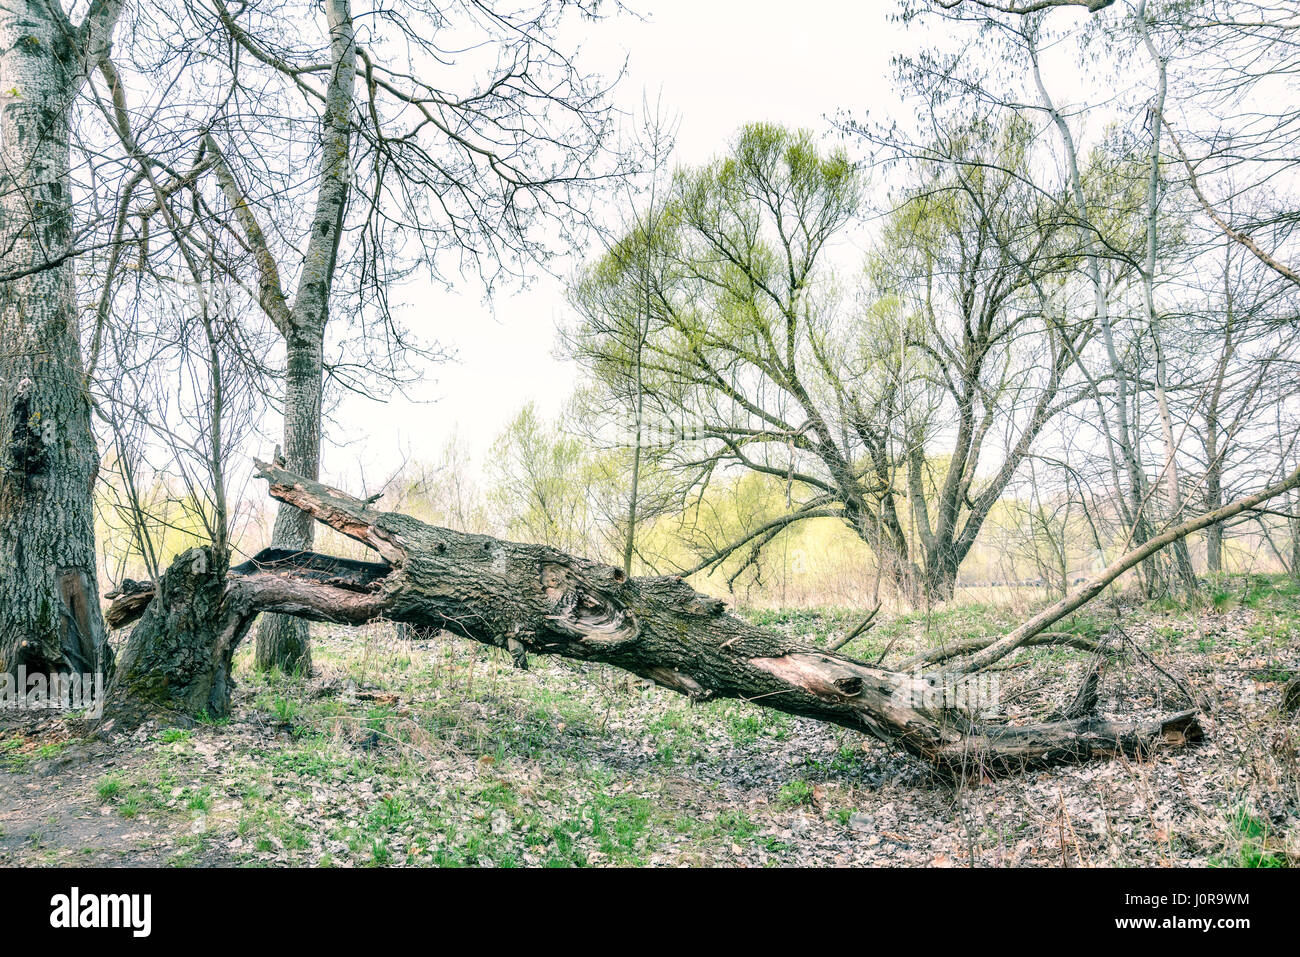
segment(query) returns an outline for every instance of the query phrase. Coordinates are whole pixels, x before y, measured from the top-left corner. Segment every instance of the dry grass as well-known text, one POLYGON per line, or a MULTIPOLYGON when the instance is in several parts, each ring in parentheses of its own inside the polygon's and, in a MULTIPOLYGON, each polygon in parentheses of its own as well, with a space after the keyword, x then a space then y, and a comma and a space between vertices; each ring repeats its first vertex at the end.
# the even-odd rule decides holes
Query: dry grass
MULTIPOLYGON (((0 728, 0 863, 100 863, 554 866, 627 864, 1088 866, 1105 865, 1277 866, 1300 860, 1300 725, 1277 709, 1282 682, 1300 662, 1300 594, 1284 579, 1258 577, 1221 583, 1199 607, 1120 605, 1120 624, 1163 667, 1213 703, 1205 744, 1136 762, 1117 760, 947 788, 910 759, 860 735, 733 701, 698 706, 611 669, 540 659, 522 673, 497 651, 454 639, 400 642, 386 624, 317 634, 318 674, 309 680, 253 674, 243 660, 235 720, 187 729, 148 728, 111 744, 80 740, 59 719, 43 718, 0 728)), ((946 638, 997 632, 1023 612, 1016 604, 963 603, 888 619, 847 651, 873 659, 890 643, 894 661, 946 638)), ((1035 648, 1016 657, 1002 673, 1003 720, 1028 720, 1064 703, 1089 663, 1085 654, 1035 648)), ((1132 660, 1108 675, 1102 709, 1118 714, 1178 708, 1181 693, 1153 669, 1132 660)), ((750 616, 815 641, 829 641, 855 622, 852 610, 767 611, 750 616)), ((1084 631, 1109 627, 1104 608, 1065 624, 1084 631)))

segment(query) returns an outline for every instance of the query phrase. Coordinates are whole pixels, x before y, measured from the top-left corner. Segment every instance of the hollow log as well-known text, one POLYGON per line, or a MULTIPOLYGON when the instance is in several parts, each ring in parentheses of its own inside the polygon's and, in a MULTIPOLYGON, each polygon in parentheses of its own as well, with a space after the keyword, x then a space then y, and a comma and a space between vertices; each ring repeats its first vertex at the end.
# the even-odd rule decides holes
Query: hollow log
POLYGON ((382 512, 336 489, 299 477, 277 466, 257 463, 271 495, 376 551, 381 562, 350 562, 310 553, 263 554, 228 571, 217 588, 212 575, 195 573, 195 561, 179 561, 169 569, 134 632, 109 695, 109 711, 131 712, 130 701, 143 691, 155 705, 193 714, 197 704, 215 716, 229 707, 229 657, 260 611, 355 625, 381 618, 446 631, 509 651, 520 664, 530 655, 552 655, 613 665, 698 701, 727 697, 847 727, 893 743, 947 773, 1005 771, 1121 753, 1140 755, 1200 738, 1194 711, 1143 722, 1113 722, 1094 715, 1021 727, 979 724, 958 704, 977 687, 979 676, 951 679, 885 670, 750 624, 727 613, 723 601, 700 594, 677 576, 629 578, 621 569, 539 545, 523 544, 431 526, 401 513, 382 512), (177 642, 176 632, 192 635, 199 620, 211 631, 209 645, 195 639, 177 642), (191 665, 186 671, 167 665, 180 648, 191 665))

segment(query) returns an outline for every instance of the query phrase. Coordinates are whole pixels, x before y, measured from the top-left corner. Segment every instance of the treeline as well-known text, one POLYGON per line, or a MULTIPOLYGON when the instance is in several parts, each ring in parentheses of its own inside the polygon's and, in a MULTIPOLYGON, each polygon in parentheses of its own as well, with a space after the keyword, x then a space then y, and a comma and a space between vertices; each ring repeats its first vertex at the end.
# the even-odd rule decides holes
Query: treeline
MULTIPOLYGON (((465 438, 454 434, 432 460, 411 462, 385 481, 379 505, 435 525, 554 547, 618 565, 628 538, 627 511, 630 453, 626 447, 602 448, 593 443, 579 396, 565 413, 552 421, 526 405, 497 437, 483 463, 476 461, 465 438)), ((1088 502, 1038 488, 1032 475, 1012 485, 993 507, 980 537, 962 566, 956 595, 1007 598, 1018 588, 1024 597, 1063 594, 1123 550, 1122 527, 1116 516, 1094 516, 1088 502), (1098 528, 1110 530, 1099 547, 1098 528)), ((734 555, 693 579, 698 588, 761 607, 872 607, 881 600, 897 606, 907 598, 893 591, 871 549, 841 521, 827 517, 789 524, 755 556, 734 555)), ((677 573, 695 566, 703 555, 787 515, 796 487, 779 477, 751 472, 712 482, 701 494, 683 501, 671 478, 649 466, 642 474, 645 508, 634 534, 633 574, 677 573)), ((164 567, 171 557, 208 540, 184 495, 159 477, 147 489, 147 518, 139 521, 104 495, 98 506, 106 583, 157 577, 143 555, 158 555, 164 567)), ((1262 514, 1220 537, 1219 570, 1226 573, 1295 572, 1292 532, 1284 516, 1262 514)), ((232 543, 238 554, 256 553, 268 538, 274 514, 254 498, 240 510, 232 543)), ((368 550, 326 531, 320 547, 330 553, 365 560, 368 550)), ((1210 537, 1202 532, 1191 540, 1190 556, 1197 571, 1208 569, 1210 537)))
MULTIPOLYGON (((321 454, 329 407, 345 390, 377 399, 414 383, 439 359, 443 320, 403 307, 412 282, 472 283, 490 293, 578 258, 560 350, 581 368, 583 388, 561 430, 526 411, 495 445, 477 494, 462 463, 422 452, 423 469, 383 488, 396 508, 423 495, 447 520, 600 555, 626 573, 651 569, 765 590, 801 535, 816 562, 854 566, 855 596, 880 587, 912 604, 949 599, 961 581, 1042 579, 1061 589, 1082 569, 1136 548, 1138 585, 1149 594, 1194 589, 1244 551, 1295 570, 1300 563, 1297 439, 1297 24, 1293 10, 1261 0, 900 0, 895 13, 918 49, 881 67, 904 105, 896 116, 869 116, 860 90, 818 131, 755 123, 732 132, 712 162, 686 167, 674 161, 672 120, 652 112, 634 143, 611 96, 613 80, 585 69, 570 37, 615 12, 598 2, 534 3, 172 0, 141 4, 96 0, 87 4, 21 3, 0 9, 0 35, 17 37, 0 62, 0 666, 64 667, 104 657, 98 584, 135 568, 156 579, 186 535, 209 544, 217 576, 252 532, 286 550, 321 548, 310 512, 286 500, 258 527, 248 457, 270 445, 285 470, 310 481, 332 472, 321 454), (1229 524, 1196 520, 1236 501, 1229 524)), ((257 665, 302 670, 311 666, 306 624, 277 614, 260 619, 257 665)))

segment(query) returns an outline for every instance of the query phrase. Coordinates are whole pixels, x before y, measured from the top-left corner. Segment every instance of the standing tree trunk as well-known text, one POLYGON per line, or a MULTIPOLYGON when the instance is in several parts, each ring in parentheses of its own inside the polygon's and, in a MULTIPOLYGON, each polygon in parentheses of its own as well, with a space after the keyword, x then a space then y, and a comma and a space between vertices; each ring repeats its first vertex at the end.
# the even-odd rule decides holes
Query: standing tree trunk
MULTIPOLYGON (((1202 440, 1206 458, 1205 485, 1205 505, 1212 510, 1222 504, 1224 463, 1230 436, 1224 435, 1222 448, 1219 441, 1221 429, 1220 414, 1228 365, 1232 358, 1236 347, 1235 332, 1235 300, 1231 274, 1232 243, 1225 244, 1224 277, 1224 317, 1223 340, 1205 407, 1202 440)), ((1213 525, 1206 530, 1207 570, 1211 575, 1222 572, 1223 543, 1224 538, 1222 525, 1213 525)))
POLYGON ((962 559, 955 544, 939 543, 926 556, 925 579, 924 585, 926 597, 929 602, 941 602, 951 600, 955 594, 958 571, 962 559))
MULTIPOLYGON (((284 453, 288 467, 311 479, 319 477, 323 394, 323 344, 330 313, 330 295, 349 193, 352 169, 351 138, 357 51, 349 0, 326 0, 325 9, 331 40, 331 73, 324 100, 320 145, 319 180, 316 202, 293 304, 290 308, 281 286, 278 269, 262 232, 228 170, 218 172, 231 203, 243 219, 244 231, 258 252, 264 304, 286 342, 286 388, 284 406, 284 453)), ((267 616, 258 632, 255 660, 258 667, 308 675, 312 667, 307 622, 282 616, 267 616)), ((273 531, 273 545, 290 549, 309 550, 313 542, 313 522, 296 509, 280 507, 273 531)))
MULTIPOLYGON (((1207 415, 1205 445, 1211 464, 1205 473, 1205 506, 1209 509, 1218 508, 1222 503, 1221 467, 1218 461, 1217 443, 1214 439, 1212 430, 1217 428, 1217 422, 1207 415)), ((1223 526, 1214 525, 1206 529, 1206 569, 1208 574, 1217 576, 1222 570, 1223 542, 1223 526)))
MULTIPOLYGON (((323 381, 323 340, 309 334, 291 339, 287 348, 285 405, 284 410, 284 459, 289 469, 314 480, 319 478, 323 381)), ((266 615, 258 627, 254 665, 263 671, 278 668, 288 673, 310 674, 311 656, 308 622, 300 618, 280 615, 266 615)), ((314 520, 299 509, 281 503, 277 512, 272 539, 272 546, 309 552, 314 542, 314 520)))
POLYGON ((1288 495, 1289 516, 1288 523, 1291 536, 1291 562, 1290 572, 1292 577, 1295 581, 1300 582, 1300 493, 1294 492, 1288 495))
POLYGON ((72 189, 70 157, 70 118, 73 101, 85 80, 87 67, 104 55, 121 4, 108 0, 94 0, 81 26, 73 26, 55 0, 11 0, 0 6, 0 205, 0 307, 0 670, 11 672, 20 665, 45 672, 89 672, 107 667, 104 626, 98 604, 92 492, 99 465, 80 350, 72 252, 72 189))
MULTIPOLYGON (((1169 523, 1180 522, 1183 507, 1177 459, 1178 443, 1174 433, 1167 395, 1167 365, 1162 345, 1159 316, 1156 308, 1154 291, 1157 262, 1158 234, 1157 228, 1161 195, 1160 150, 1161 123, 1167 94, 1167 62, 1157 49, 1150 35, 1147 22, 1146 0, 1140 0, 1134 16, 1139 30, 1157 73, 1157 92, 1151 106, 1154 117, 1150 150, 1147 207, 1146 260, 1142 275, 1145 309, 1156 355, 1155 394, 1161 423, 1165 454, 1162 472, 1169 523)), ((1194 592, 1198 586, 1186 542, 1180 539, 1171 545, 1175 568, 1179 580, 1187 592, 1194 592)))
POLYGON ((225 555, 211 547, 199 547, 180 554, 156 585, 156 600, 150 600, 117 666, 104 704, 107 712, 132 725, 156 712, 194 718, 226 715, 234 683, 231 675, 233 654, 252 622, 254 614, 245 615, 234 628, 222 626, 238 619, 230 614, 230 600, 227 595, 225 555))

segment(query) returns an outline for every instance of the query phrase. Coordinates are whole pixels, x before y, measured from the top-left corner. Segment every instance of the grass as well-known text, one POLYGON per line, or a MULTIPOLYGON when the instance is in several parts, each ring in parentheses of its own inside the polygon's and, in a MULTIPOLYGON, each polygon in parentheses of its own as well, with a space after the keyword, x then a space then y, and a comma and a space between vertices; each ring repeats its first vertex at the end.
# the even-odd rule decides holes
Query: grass
POLYGON ((783 785, 778 793, 777 800, 779 806, 789 808, 810 805, 814 802, 814 786, 808 781, 801 779, 795 779, 783 785))
POLYGON ((67 740, 39 743, 29 741, 21 736, 16 736, 0 739, 0 769, 15 772, 27 770, 33 762, 51 759, 65 752, 73 742, 67 740))
POLYGON ((1212 866, 1250 868, 1282 868, 1288 866, 1285 855, 1269 848, 1270 844, 1277 835, 1266 820, 1252 812, 1242 804, 1230 813, 1227 825, 1227 835, 1223 851, 1212 859, 1212 866))
MULTIPOLYGON (((815 725, 742 700, 693 703, 610 668, 540 658, 531 672, 519 672, 502 652, 461 641, 399 642, 379 626, 319 634, 313 650, 321 675, 314 679, 251 671, 251 647, 236 658, 240 697, 235 718, 157 731, 110 775, 86 782, 86 792, 117 814, 175 837, 170 862, 342 866, 589 866, 662 864, 802 863, 838 841, 856 853, 887 832, 916 837, 900 819, 923 805, 936 842, 969 826, 986 860, 1058 833, 1054 825, 1026 822, 1024 805, 966 819, 955 809, 996 786, 968 800, 898 776, 910 766, 859 734, 815 725), (879 811, 892 802, 898 815, 879 811)), ((1240 677, 1275 683, 1291 673, 1300 632, 1300 595, 1289 581, 1256 577, 1216 580, 1200 609, 1125 605, 1125 625, 1156 656, 1248 654, 1253 671, 1237 670, 1240 677)), ((950 639, 1000 633, 1022 617, 1023 609, 979 602, 882 618, 845 651, 870 661, 890 647, 886 665, 950 639)), ((1223 812, 1199 844, 1179 833, 1166 848, 1224 866, 1278 866, 1290 827, 1272 805, 1267 812, 1223 812)), ((861 614, 851 609, 747 611, 745 616, 804 641, 826 644, 855 627, 861 614)), ((1072 649, 1043 647, 1022 651, 1005 680, 1027 679, 1028 688, 1069 686, 1088 657, 1072 649)), ((13 773, 66 746, 12 735, 0 738, 0 766, 13 773)), ((1109 611, 1100 607, 1054 626, 1054 630, 1105 633, 1109 611)), ((1105 768, 1099 802, 1108 816, 1128 814, 1108 793, 1128 771, 1119 763, 1105 768)), ((1219 794, 1207 807, 1258 807, 1243 790, 1219 794)), ((1155 861, 1127 844, 1119 863, 1155 861)), ((1047 704, 1039 696, 1021 714, 1042 713, 1047 704)), ((1086 843, 1088 824, 1072 821, 1086 843)), ((1133 776, 1153 774, 1145 764, 1133 776)))
POLYGON ((1217 588, 1210 593, 1208 600, 1210 606, 1217 614, 1223 614, 1237 607, 1240 603, 1239 595, 1230 590, 1221 588, 1217 588))
POLYGON ((211 796, 209 787, 205 786, 199 790, 189 794, 186 804, 189 810, 204 813, 208 812, 211 808, 211 796))

